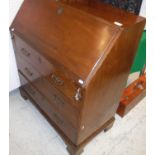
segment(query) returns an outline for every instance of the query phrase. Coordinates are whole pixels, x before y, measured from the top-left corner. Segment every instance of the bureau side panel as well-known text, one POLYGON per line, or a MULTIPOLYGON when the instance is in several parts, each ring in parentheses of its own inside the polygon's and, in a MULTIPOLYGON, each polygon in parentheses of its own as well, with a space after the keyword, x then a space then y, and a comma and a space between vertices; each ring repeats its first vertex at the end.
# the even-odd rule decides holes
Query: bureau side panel
POLYGON ((85 102, 81 116, 81 125, 79 133, 78 143, 80 143, 87 139, 91 134, 93 134, 99 129, 109 120, 115 115, 117 109, 119 104, 119 100, 127 81, 131 66, 133 62, 134 58, 138 45, 145 23, 145 21, 142 22, 137 24, 127 29, 122 29, 122 32, 114 45, 109 52, 107 56, 102 63, 101 66, 93 76, 86 87, 86 98, 85 102))

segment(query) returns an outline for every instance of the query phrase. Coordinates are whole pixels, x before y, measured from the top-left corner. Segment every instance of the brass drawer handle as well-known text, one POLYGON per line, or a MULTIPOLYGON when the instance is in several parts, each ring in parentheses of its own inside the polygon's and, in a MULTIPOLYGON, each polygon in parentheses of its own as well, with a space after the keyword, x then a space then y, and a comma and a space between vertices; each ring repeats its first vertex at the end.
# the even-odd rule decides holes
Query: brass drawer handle
POLYGON ((60 99, 57 97, 58 96, 54 94, 53 96, 54 98, 54 102, 55 100, 56 104, 63 106, 64 106, 64 102, 60 99))
POLYGON ((33 90, 32 86, 29 86, 29 92, 33 95, 35 95, 35 91, 33 90))
POLYGON ((21 49, 22 54, 28 57, 30 56, 30 53, 24 48, 21 49))
POLYGON ((64 81, 59 78, 59 77, 54 74, 53 73, 51 77, 53 81, 57 84, 62 86, 64 83, 64 81))
POLYGON ((33 73, 26 67, 25 69, 26 73, 30 76, 33 76, 33 73))
POLYGON ((64 123, 59 117, 56 113, 53 113, 53 115, 57 122, 58 123, 62 125, 64 125, 64 123))
POLYGON ((42 61, 41 57, 38 57, 38 61, 40 65, 42 62, 42 61))
POLYGON ((80 101, 82 99, 82 95, 81 88, 78 88, 74 97, 76 101, 80 101))

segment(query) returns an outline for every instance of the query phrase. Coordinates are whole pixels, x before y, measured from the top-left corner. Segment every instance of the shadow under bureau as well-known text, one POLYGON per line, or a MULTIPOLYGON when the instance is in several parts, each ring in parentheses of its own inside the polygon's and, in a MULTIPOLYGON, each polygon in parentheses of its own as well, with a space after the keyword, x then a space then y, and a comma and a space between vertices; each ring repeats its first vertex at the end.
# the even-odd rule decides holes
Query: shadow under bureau
POLYGON ((71 155, 78 155, 83 151, 83 147, 96 135, 103 130, 106 131, 111 128, 114 122, 114 117, 119 104, 119 100, 125 86, 135 54, 145 23, 145 19, 143 18, 113 7, 109 5, 101 3, 97 1, 89 3, 89 1, 82 1, 76 2, 49 0, 25 0, 15 18, 10 28, 11 35, 16 57, 19 75, 21 83, 20 92, 24 99, 30 99, 44 115, 58 132, 67 144, 67 149, 71 155))

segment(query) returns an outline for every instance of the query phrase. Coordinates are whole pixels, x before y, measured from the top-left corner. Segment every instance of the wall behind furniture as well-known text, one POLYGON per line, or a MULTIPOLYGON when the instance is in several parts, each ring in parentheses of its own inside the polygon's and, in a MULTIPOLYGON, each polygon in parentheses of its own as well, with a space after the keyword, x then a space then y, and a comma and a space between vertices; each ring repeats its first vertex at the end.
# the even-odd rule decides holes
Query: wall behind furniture
POLYGON ((143 0, 141 8, 140 13, 141 16, 146 17, 146 0, 143 0))
MULTIPOLYGON (((9 67, 9 91, 11 91, 19 87, 20 85, 19 79, 17 71, 16 60, 15 62, 15 57, 11 41, 11 40, 10 38, 9 43, 10 48, 9 55, 10 62, 9 67)), ((8 1, 10 2, 10 25, 13 20, 15 16, 21 5, 24 0, 12 0, 8 1)), ((145 14, 146 4, 146 0, 143 0, 142 6, 141 8, 140 15, 145 16, 146 16, 145 14)))
MULTIPOLYGON (((9 39, 9 61, 10 59, 9 63, 10 61, 9 66, 9 91, 11 91, 19 87, 20 85, 19 79, 17 71, 16 60, 15 62, 15 57, 11 41, 11 39, 9 39)), ((10 12, 9 13, 10 18, 9 19, 10 24, 11 24, 15 16, 21 5, 24 0, 10 0, 9 3, 10 12)))

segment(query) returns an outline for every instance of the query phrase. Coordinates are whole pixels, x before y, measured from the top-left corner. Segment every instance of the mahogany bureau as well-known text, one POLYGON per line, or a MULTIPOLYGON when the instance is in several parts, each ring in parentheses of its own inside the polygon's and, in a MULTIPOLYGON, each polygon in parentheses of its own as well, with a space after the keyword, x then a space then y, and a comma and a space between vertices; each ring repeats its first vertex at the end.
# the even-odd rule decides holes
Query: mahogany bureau
POLYGON ((114 117, 119 104, 119 100, 125 86, 139 41, 145 24, 145 19, 143 18, 113 7, 109 5, 101 3, 98 1, 81 1, 35 0, 25 0, 15 18, 10 28, 11 35, 15 53, 21 85, 20 92, 24 99, 28 98, 33 102, 49 121, 58 132, 67 144, 67 149, 71 155, 78 155, 83 151, 83 147, 95 136, 102 130, 106 131, 111 128, 114 122, 114 117))

